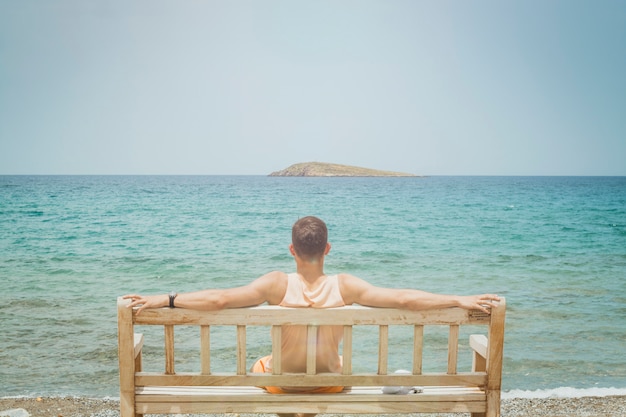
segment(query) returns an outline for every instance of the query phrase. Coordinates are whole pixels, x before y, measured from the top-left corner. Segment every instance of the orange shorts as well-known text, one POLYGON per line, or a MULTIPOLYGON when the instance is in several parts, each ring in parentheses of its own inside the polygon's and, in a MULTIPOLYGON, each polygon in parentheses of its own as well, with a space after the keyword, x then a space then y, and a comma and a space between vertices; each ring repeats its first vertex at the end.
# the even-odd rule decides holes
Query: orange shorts
MULTIPOLYGON (((325 387, 295 387, 292 389, 285 387, 261 387, 270 393, 275 394, 280 394, 304 392, 309 393, 337 393, 343 391, 344 387, 342 386, 329 386, 325 387)), ((271 360, 271 355, 260 358, 252 367, 251 371, 255 373, 270 373, 272 372, 269 364, 271 360)))

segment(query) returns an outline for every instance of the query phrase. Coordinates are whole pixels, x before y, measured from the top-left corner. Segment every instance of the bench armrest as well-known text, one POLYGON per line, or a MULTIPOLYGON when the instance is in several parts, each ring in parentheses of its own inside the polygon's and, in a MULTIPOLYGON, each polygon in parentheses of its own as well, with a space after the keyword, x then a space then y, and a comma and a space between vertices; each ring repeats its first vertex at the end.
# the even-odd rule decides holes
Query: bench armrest
POLYGON ((470 335, 469 342, 471 347, 473 351, 485 359, 487 356, 487 350, 488 340, 486 336, 482 335, 474 334, 476 335, 470 335))
POLYGON ((144 338, 143 334, 139 333, 134 333, 134 357, 136 358, 141 355, 141 353, 144 343, 144 338))
POLYGON ((483 372, 487 370, 486 364, 487 358, 487 352, 488 340, 486 336, 482 335, 471 335, 469 340, 471 349, 473 350, 472 371, 475 372, 483 372))

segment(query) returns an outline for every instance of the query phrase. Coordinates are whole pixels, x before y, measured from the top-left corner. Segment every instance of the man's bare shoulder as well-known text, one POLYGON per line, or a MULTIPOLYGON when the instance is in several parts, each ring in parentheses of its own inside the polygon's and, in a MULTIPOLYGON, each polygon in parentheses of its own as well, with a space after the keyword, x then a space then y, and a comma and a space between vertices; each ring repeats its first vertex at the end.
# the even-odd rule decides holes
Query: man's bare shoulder
POLYGON ((340 292, 344 300, 345 304, 350 305, 359 302, 360 298, 363 292, 371 285, 364 280, 351 274, 345 273, 337 274, 340 292))
POLYGON ((274 305, 280 304, 284 297, 287 290, 288 274, 282 271, 272 271, 256 279, 252 284, 253 285, 258 286, 259 290, 263 292, 268 303, 274 305))
POLYGON ((285 272, 277 270, 266 273, 259 278, 274 279, 287 279, 288 274, 285 272))
POLYGON ((349 282, 356 283, 367 283, 366 281, 354 275, 347 273, 339 273, 335 275, 337 275, 339 282, 346 282, 351 283, 349 282))

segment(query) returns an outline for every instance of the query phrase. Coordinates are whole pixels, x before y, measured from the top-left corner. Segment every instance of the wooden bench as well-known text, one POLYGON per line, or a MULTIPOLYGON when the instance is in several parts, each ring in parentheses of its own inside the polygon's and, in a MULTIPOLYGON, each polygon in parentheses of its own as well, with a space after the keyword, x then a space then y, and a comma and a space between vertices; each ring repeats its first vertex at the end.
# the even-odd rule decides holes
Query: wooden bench
POLYGON ((139 315, 127 306, 129 301, 118 298, 118 328, 121 417, 164 413, 313 413, 328 414, 469 413, 473 416, 499 416, 505 313, 505 299, 488 315, 478 311, 470 311, 454 308, 425 311, 417 311, 349 306, 329 309, 291 308, 264 306, 208 312, 166 308, 145 310, 139 315), (342 344, 343 369, 341 374, 315 374, 315 348, 308 348, 306 374, 282 374, 280 366, 281 325, 307 325, 309 341, 315 339, 317 325, 344 325, 344 338, 342 344), (268 345, 271 340, 274 365, 273 374, 250 373, 247 354, 246 335, 253 326, 262 326, 267 329, 268 345), (198 354, 197 372, 175 372, 174 329, 181 326, 198 326, 198 354), (423 372, 425 329, 431 326, 447 328, 447 368, 437 372, 423 372), (232 372, 216 372, 212 370, 211 334, 214 326, 233 326, 232 372), (157 372, 143 372, 142 367, 142 352, 144 337, 135 326, 163 326, 164 336, 158 333, 159 345, 164 344, 164 369, 157 372), (377 331, 378 357, 377 370, 363 373, 352 371, 361 347, 355 335, 358 325, 377 331), (402 334, 413 339, 412 348, 407 346, 409 374, 396 374, 394 369, 388 369, 388 356, 394 345, 389 339, 390 329, 397 325, 408 330, 402 334), (346 386, 345 391, 335 394, 268 394, 260 386, 346 386), (422 393, 403 395, 382 394, 383 386, 423 386, 422 393), (481 325, 487 335, 469 335, 469 345, 459 342, 461 327, 481 325), (459 346, 467 355, 467 371, 459 372, 459 346))

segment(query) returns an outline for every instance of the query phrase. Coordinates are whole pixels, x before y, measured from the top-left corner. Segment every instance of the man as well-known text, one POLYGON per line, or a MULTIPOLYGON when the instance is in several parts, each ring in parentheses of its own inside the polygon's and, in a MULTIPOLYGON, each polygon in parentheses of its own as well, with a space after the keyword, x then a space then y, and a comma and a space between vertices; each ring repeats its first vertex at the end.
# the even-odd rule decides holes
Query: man
MULTIPOLYGON (((393 289, 374 286, 359 278, 349 274, 340 274, 328 276, 324 273, 324 259, 331 249, 327 239, 328 234, 325 222, 315 217, 310 216, 297 220, 292 229, 292 242, 289 249, 296 262, 296 272, 289 274, 278 271, 271 272, 242 287, 223 289, 213 289, 176 295, 158 295, 152 296, 128 295, 124 297, 132 300, 129 307, 140 306, 138 314, 145 309, 170 306, 201 310, 213 310, 251 306, 265 303, 290 307, 327 308, 355 304, 366 306, 420 310, 451 307, 480 310, 489 313, 489 308, 494 307, 499 299, 498 295, 490 294, 463 296, 435 294, 413 289, 393 289)), ((284 372, 304 372, 306 367, 306 333, 305 326, 284 326, 282 338, 282 368, 284 372)), ((339 355, 339 344, 343 336, 343 326, 320 326, 318 330, 317 372, 341 372, 341 359, 339 355)), ((255 372, 271 372, 271 356, 266 356, 255 363, 251 369, 255 372)), ((305 388, 307 392, 340 392, 344 387, 305 388)), ((271 393, 294 392, 304 388, 265 387, 271 393)))

